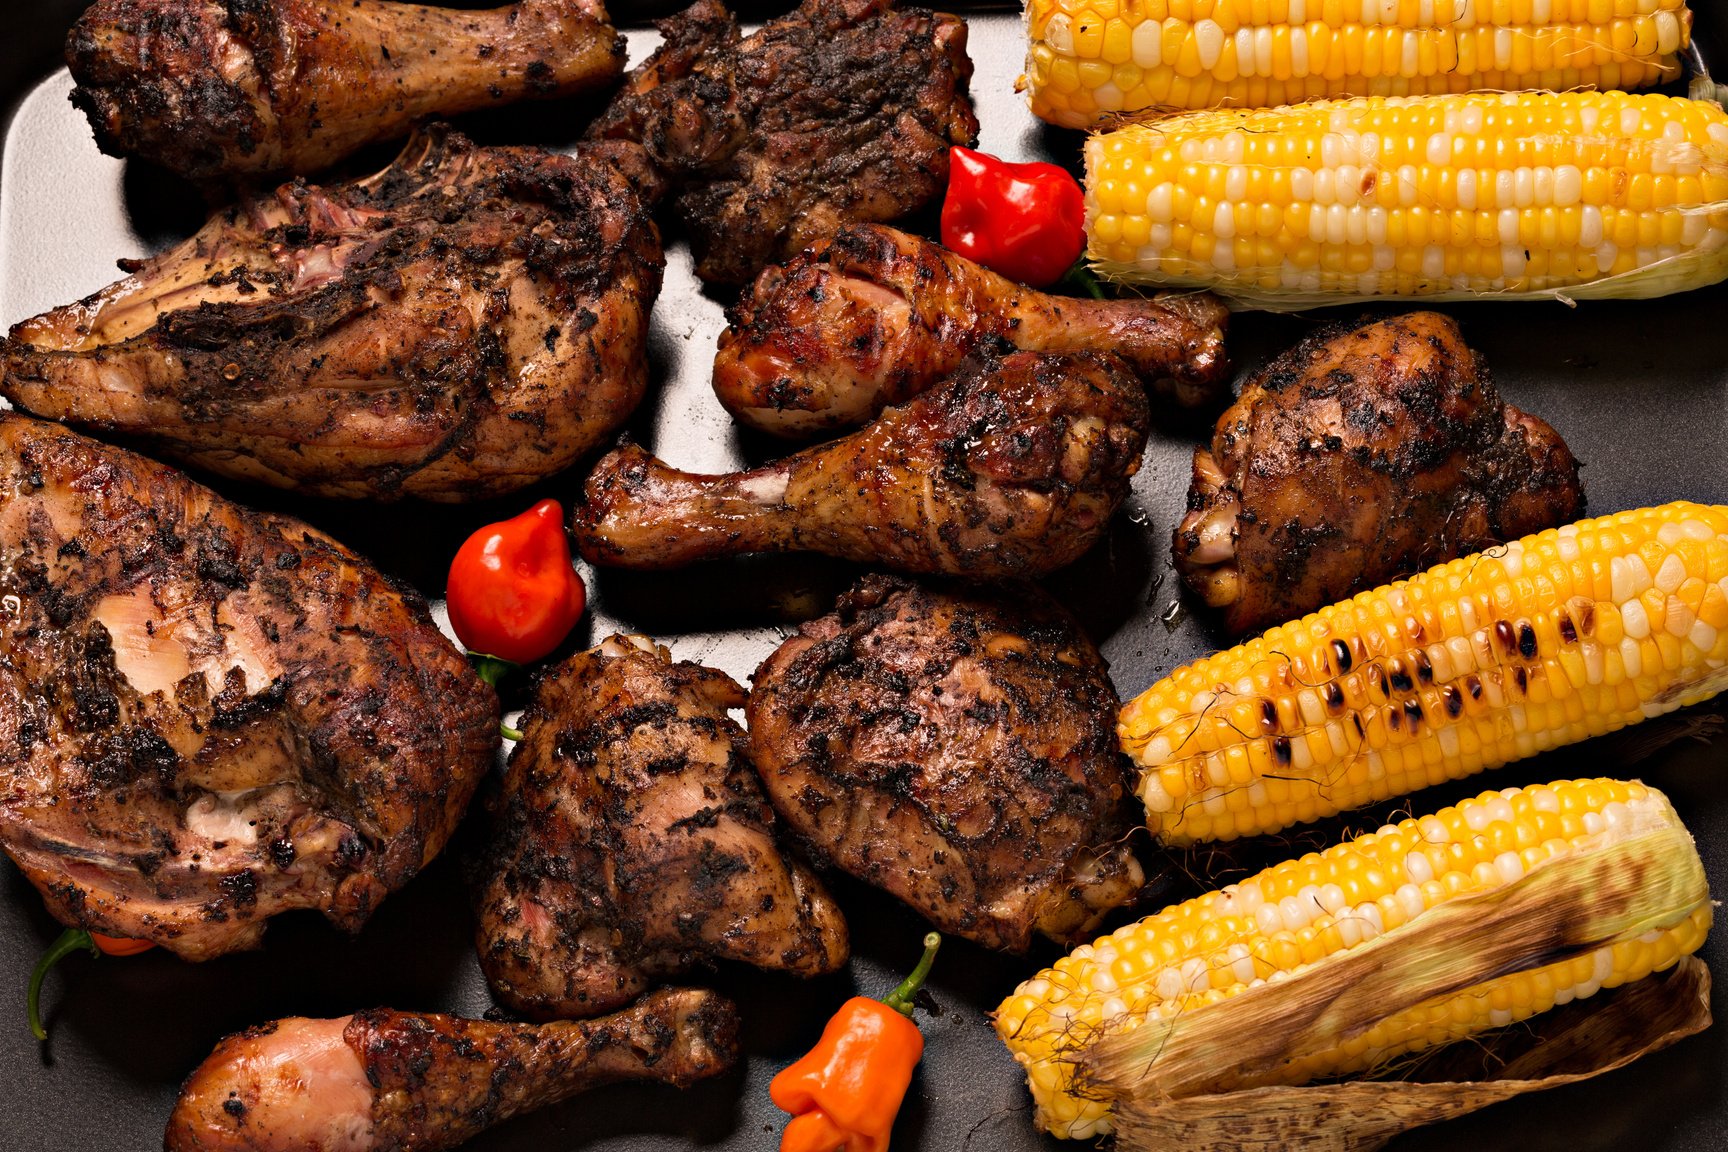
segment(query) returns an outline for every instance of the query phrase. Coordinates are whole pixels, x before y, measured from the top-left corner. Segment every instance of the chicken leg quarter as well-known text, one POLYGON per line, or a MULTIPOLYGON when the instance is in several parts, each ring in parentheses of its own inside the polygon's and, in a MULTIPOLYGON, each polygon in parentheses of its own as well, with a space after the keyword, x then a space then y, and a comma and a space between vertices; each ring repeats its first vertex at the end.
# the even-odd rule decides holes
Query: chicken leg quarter
POLYGON ((311 175, 371 143, 399 138, 421 121, 533 98, 568 95, 605 86, 622 74, 626 49, 598 0, 528 0, 486 12, 370 0, 99 0, 87 9, 68 35, 65 58, 76 82, 71 99, 87 116, 104 153, 140 156, 194 181, 279 174, 311 175))
POLYGON ((425 605, 334 541, 289 518, 248 512, 160 465, 23 416, 0 413, 0 843, 65 924, 155 942, 190 960, 255 946, 269 916, 288 909, 316 908, 341 927, 356 931, 383 898, 413 877, 445 845, 497 749, 497 699, 431 621, 425 605))
POLYGON ((721 556, 764 551, 811 551, 911 572, 959 574, 976 578, 1034 577, 1071 563, 1102 534, 1138 467, 1148 434, 1148 405, 1142 386, 1112 357, 1014 352, 1000 358, 984 353, 967 362, 950 382, 884 414, 857 433, 747 472, 706 477, 677 471, 630 445, 599 460, 572 515, 572 530, 584 557, 597 564, 637 568, 670 568, 721 556))

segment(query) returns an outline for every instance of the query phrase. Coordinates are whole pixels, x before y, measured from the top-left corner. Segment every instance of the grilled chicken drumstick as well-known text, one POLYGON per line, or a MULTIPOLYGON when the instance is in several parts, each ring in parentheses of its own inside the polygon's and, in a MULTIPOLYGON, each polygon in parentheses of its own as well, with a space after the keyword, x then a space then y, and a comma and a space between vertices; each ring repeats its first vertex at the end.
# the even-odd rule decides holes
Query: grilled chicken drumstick
POLYGON ((751 749, 773 805, 815 856, 906 900, 939 927, 991 947, 1024 951, 1035 931, 1065 944, 1090 937, 1104 914, 1135 896, 1144 876, 1122 837, 1133 822, 1124 811, 1130 785, 1114 734, 1118 702, 1103 660, 1066 612, 1031 585, 987 592, 928 590, 896 578, 869 576, 841 600, 835 612, 803 626, 757 669, 748 708, 751 749))
POLYGON ((1051 296, 1015 283, 931 242, 881 225, 851 225, 781 266, 769 266, 728 314, 729 327, 720 335, 712 385, 724 406, 743 424, 777 436, 806 437, 865 423, 887 405, 900 404, 953 374, 965 356, 988 338, 999 337, 1022 349, 1049 352, 1109 351, 1122 358, 1151 389, 1154 399, 1186 408, 1220 403, 1230 383, 1223 338, 1229 313, 1216 298, 1200 293, 1167 293, 1154 298, 1107 301, 1051 296))
POLYGON ((0 413, 0 844, 65 923, 116 936, 153 941, 190 960, 255 946, 270 915, 310 907, 352 931, 442 848, 490 765, 497 743, 497 699, 434 625, 423 602, 389 582, 353 553, 296 520, 241 509, 166 467, 35 420, 0 413))
POLYGON ((624 88, 590 130, 590 137, 634 141, 644 146, 675 189, 672 207, 692 243, 698 276, 709 282, 744 285, 770 261, 789 257, 849 222, 895 220, 939 200, 946 185, 949 147, 974 144, 979 127, 966 91, 973 69, 966 52, 966 24, 955 15, 894 6, 894 0, 810 0, 744 38, 721 0, 698 0, 688 10, 658 24, 664 42, 629 78, 624 88))
POLYGON ((738 1056, 738 1017, 732 1003, 706 990, 675 989, 656 992, 615 1015, 577 1022, 506 1024, 380 1009, 337 1019, 284 1018, 225 1038, 184 1083, 164 1137, 165 1152, 435 1152, 462 1144, 493 1124, 604 1085, 624 1081, 651 1081, 683 1086, 728 1070, 738 1056))
POLYGON ((96 0, 73 27, 66 44, 66 60, 76 82, 72 101, 87 114, 102 151, 119 156, 139 156, 192 180, 316 173, 367 145, 404 136, 417 122, 534 98, 568 95, 608 85, 624 71, 625 47, 599 0, 527 0, 485 12, 370 0, 96 0))
POLYGON ((597 463, 572 514, 572 531, 584 557, 597 564, 657 570, 750 551, 812 551, 910 572, 950 573, 978 578, 1035 577, 1076 560, 1102 533, 1137 471, 1149 430, 1145 392, 1120 361, 1110 357, 1014 352, 976 355, 947 383, 883 414, 869 426, 844 438, 745 472, 708 477, 674 470, 633 445, 614 450, 597 463))
POLYGON ((468 500, 509 492, 568 466, 625 421, 646 388, 646 317, 660 286, 662 261, 657 232, 630 179, 608 159, 628 167, 628 146, 602 145, 567 158, 528 148, 478 148, 456 133, 436 128, 418 137, 390 167, 366 180, 323 188, 297 182, 215 216, 199 233, 100 293, 15 326, 4 348, 0 393, 27 411, 105 433, 120 433, 166 456, 215 473, 323 496, 468 500))
POLYGON ((506 775, 487 877, 479 901, 478 951, 496 998, 513 1010, 536 1019, 607 1012, 710 956, 808 976, 838 970, 848 957, 846 925, 836 905, 808 867, 784 856, 774 841, 774 817, 747 758, 744 732, 726 713, 745 704, 745 691, 723 673, 687 662, 676 663, 645 638, 617 635, 563 663, 539 681, 506 775))
POLYGON ((1455 321, 1434 312, 1418 312, 1314 336, 1260 370, 1217 424, 1212 447, 1196 450, 1188 513, 1175 532, 1174 559, 1185 581, 1221 614, 1231 635, 1253 633, 1447 559, 1578 519, 1585 509, 1577 462, 1554 428, 1502 402, 1482 358, 1466 345, 1455 321))

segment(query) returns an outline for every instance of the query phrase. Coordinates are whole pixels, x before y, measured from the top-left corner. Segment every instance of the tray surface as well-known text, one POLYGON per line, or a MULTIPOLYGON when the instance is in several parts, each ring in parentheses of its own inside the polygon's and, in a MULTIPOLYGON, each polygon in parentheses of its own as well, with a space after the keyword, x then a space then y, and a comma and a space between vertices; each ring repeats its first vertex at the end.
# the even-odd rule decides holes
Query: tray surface
MULTIPOLYGON (((0 864, 0 1150, 44 1152, 156 1148, 179 1081, 224 1033, 282 1015, 333 1016, 376 1005, 479 1015, 492 1006, 472 953, 462 838, 351 940, 308 913, 279 918, 260 951, 193 967, 157 951, 123 962, 72 958, 49 981, 44 997, 53 1040, 38 1047, 23 1024, 24 988, 34 959, 60 930, 14 866, 0 864)), ((1583 460, 1591 514, 1684 498, 1728 504, 1728 285, 1665 301, 1584 305, 1468 305, 1452 307, 1508 401, 1548 419, 1583 460)), ((0 326, 10 324, 111 282, 115 259, 152 252, 191 232, 204 218, 197 194, 160 173, 100 156, 57 68, 57 45, 80 0, 35 0, 17 20, 0 61, 0 110, 11 110, 0 152, 0 326)), ((707 981, 739 1000, 748 1059, 729 1075, 689 1090, 614 1087, 496 1128, 468 1148, 633 1152, 775 1148, 783 1116, 767 1101, 767 1079, 814 1041, 830 1011, 855 990, 881 996, 913 960, 923 925, 892 899, 840 878, 833 885, 851 921, 855 956, 849 973, 807 982, 724 966, 707 981)), ((1523 1099, 1398 1139, 1394 1149, 1728 1149, 1728 1028, 1717 1027, 1600 1081, 1523 1099)), ((1217 644, 1202 619, 1179 606, 1167 541, 1184 502, 1191 450, 1207 428, 1159 425, 1130 499, 1094 552, 1046 582, 1100 643, 1124 697, 1217 644)), ((940 1015, 922 1018, 928 1051, 893 1136, 895 1149, 1007 1151, 1065 1147, 1033 1132, 1024 1084, 985 1015, 1022 978, 1058 954, 1047 945, 1020 959, 949 940, 930 984, 940 1015)), ((585 571, 594 608, 571 643, 584 644, 618 630, 642 631, 742 680, 798 622, 824 611, 858 571, 835 562, 768 557, 661 575, 585 571)), ((774 455, 775 446, 737 432, 707 387, 723 301, 699 290, 685 248, 674 243, 652 330, 653 388, 628 430, 669 462, 691 470, 724 470, 774 455)), ((1638 774, 1669 793, 1697 838, 1710 877, 1728 891, 1728 745, 1681 741, 1627 768, 1632 741, 1610 737, 1423 794, 1403 808, 1424 813, 1486 788, 1593 774, 1638 774)), ((436 598, 453 548, 474 528, 548 494, 568 501, 579 485, 580 469, 502 502, 461 508, 337 506, 218 484, 243 502, 299 514, 436 598)), ((1079 136, 1039 126, 1012 89, 1025 49, 1018 15, 997 11, 969 16, 983 148, 1011 158, 1075 160, 1079 136)), ((571 102, 468 118, 461 125, 480 142, 570 143, 593 108, 571 102)), ((1252 369, 1329 316, 1237 316, 1231 346, 1239 369, 1252 369)), ((1728 31, 1728 13, 1699 0, 1699 36, 1707 53, 1728 31)), ((1161 883, 1171 897, 1190 893, 1196 860, 1175 862, 1161 883)), ((1728 933, 1718 928, 1701 953, 1718 975, 1728 973, 1728 933)), ((631 32, 633 62, 653 47, 653 32, 631 32)), ((1348 827, 1375 827, 1386 810, 1356 815, 1348 827)), ((627 21, 646 10, 614 8, 627 21)))

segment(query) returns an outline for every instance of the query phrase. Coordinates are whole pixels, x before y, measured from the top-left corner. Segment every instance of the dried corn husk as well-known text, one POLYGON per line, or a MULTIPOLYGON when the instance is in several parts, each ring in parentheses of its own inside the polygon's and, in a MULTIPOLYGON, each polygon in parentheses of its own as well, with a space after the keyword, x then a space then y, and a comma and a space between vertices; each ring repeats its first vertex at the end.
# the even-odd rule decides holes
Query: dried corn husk
POLYGON ((1306 1152, 1373 1152, 1401 1131, 1458 1116, 1520 1094, 1561 1086, 1610 1071, 1710 1026, 1710 975, 1702 960, 1689 955, 1672 969, 1596 999, 1580 1001, 1482 1039, 1482 1043, 1445 1048, 1451 1059, 1427 1063, 1412 1072, 1416 1079, 1393 1081, 1350 1081, 1316 1086, 1256 1088, 1161 1103, 1132 1096, 1118 1103, 1115 1116, 1118 1149, 1182 1149, 1186 1152, 1253 1152, 1300 1147, 1306 1152))
MULTIPOLYGON (((1703 869, 1689 835, 1666 803, 1641 808, 1634 818, 1582 842, 1575 851, 1535 866, 1516 882, 1437 906, 1398 929, 1284 979, 1254 987, 1221 1002, 1105 1037, 1079 1052, 1076 1088, 1111 1102, 1118 1121, 1132 1113, 1136 1130, 1163 1141, 1174 1127, 1184 1131, 1184 1150, 1290 1140, 1298 1130, 1336 1126, 1357 1107, 1393 1111, 1344 1131, 1340 1148, 1371 1147, 1397 1130, 1531 1089, 1507 1084, 1435 1087, 1360 1082, 1313 1089, 1274 1087, 1286 1062, 1342 1044, 1397 1013, 1476 988, 1496 978, 1535 969, 1673 925, 1710 902, 1703 869)), ((1662 1017, 1670 1024, 1630 1053, 1608 1046, 1587 1059, 1592 1074, 1709 1023, 1706 1009, 1662 1017)), ((1580 1075, 1574 1064, 1552 1075, 1580 1075)))

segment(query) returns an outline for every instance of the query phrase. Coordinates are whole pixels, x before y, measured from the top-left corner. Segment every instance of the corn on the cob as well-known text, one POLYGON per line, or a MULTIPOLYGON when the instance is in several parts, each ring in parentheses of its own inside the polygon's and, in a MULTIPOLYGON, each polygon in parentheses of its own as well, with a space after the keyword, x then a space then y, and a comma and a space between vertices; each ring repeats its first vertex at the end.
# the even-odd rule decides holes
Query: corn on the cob
POLYGON ((1124 750, 1141 766, 1138 787, 1152 830, 1168 842, 1183 844, 1268 832, 1396 796, 1603 733, 1703 700, 1728 686, 1728 507, 1681 503, 1586 520, 1456 560, 1272 629, 1254 640, 1182 667, 1124 706, 1118 728, 1124 750))
POLYGON ((1248 306, 1290 308, 1391 295, 1457 300, 1491 294, 1503 299, 1651 297, 1728 279, 1728 112, 1713 102, 1616 92, 1483 94, 1322 102, 1272 110, 1186 113, 1093 137, 1086 144, 1089 255, 1102 275, 1122 281, 1211 288, 1248 306))
MULTIPOLYGON (((1597 924, 1577 926, 1581 947, 1534 954, 1523 969, 1432 999, 1413 992, 1408 1007, 1381 1005, 1367 1030, 1257 1075, 1236 1067, 1242 1048, 1191 1061, 1173 1085, 1155 1060, 1146 1070, 1164 1091, 1183 1096, 1182 1082, 1208 1092, 1209 1076, 1237 1088, 1355 1074, 1384 1065, 1394 1057, 1528 1018, 1549 1008, 1665 969, 1700 946, 1712 919, 1702 868, 1665 796, 1641 784, 1595 779, 1484 793, 1478 798, 1267 869, 1247 880, 1182 903, 1082 947, 1020 986, 995 1014, 998 1033, 1027 1072, 1040 1124, 1058 1136, 1086 1137, 1110 1130, 1109 1105, 1076 1071, 1089 1052, 1147 1025, 1220 1004, 1226 1028, 1276 1028, 1277 1021, 1244 1019, 1248 1004, 1232 999, 1261 985, 1305 974, 1383 936, 1379 964, 1395 940, 1432 952, 1433 940, 1423 938, 1441 905, 1509 888, 1542 868, 1560 866, 1652 827, 1665 831, 1660 857, 1672 870, 1670 884, 1640 874, 1626 879, 1629 890, 1649 895, 1652 905, 1606 932, 1597 924)), ((1604 894, 1566 890, 1566 899, 1595 906, 1604 894)), ((1575 910, 1554 909, 1565 920, 1575 910)))
POLYGON ((1153 108, 1268 107, 1318 98, 1423 95, 1482 90, 1601 88, 1628 90, 1666 82, 1679 76, 1678 54, 1690 43, 1691 17, 1684 0, 1084 0, 1027 0, 1026 15, 1030 45, 1025 80, 1035 115, 1064 127, 1085 128, 1111 113, 1153 108))

